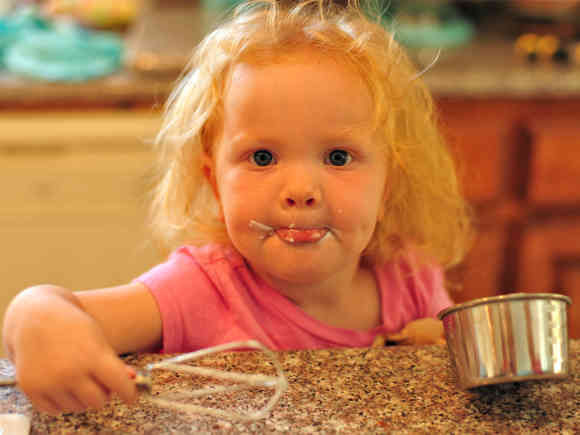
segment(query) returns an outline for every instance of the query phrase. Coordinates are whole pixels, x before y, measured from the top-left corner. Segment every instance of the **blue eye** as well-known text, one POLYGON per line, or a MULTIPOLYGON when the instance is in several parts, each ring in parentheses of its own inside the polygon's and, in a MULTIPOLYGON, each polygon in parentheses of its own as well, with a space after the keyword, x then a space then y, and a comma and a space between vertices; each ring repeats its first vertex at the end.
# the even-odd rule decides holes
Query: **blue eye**
POLYGON ((350 153, 344 150, 338 149, 330 152, 327 158, 328 163, 334 166, 343 166, 349 163, 352 159, 350 153))
POLYGON ((267 166, 271 164, 274 160, 274 158, 271 152, 267 150, 259 150, 257 151, 256 151, 252 154, 251 158, 256 165, 261 166, 267 166))

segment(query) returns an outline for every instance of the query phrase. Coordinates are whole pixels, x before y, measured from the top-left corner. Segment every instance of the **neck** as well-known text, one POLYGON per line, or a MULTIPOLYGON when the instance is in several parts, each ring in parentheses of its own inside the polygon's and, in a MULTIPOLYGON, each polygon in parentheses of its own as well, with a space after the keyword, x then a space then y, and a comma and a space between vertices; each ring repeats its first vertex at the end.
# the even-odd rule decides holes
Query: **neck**
POLYGON ((325 280, 305 283, 297 283, 279 279, 269 276, 261 276, 267 283, 293 302, 312 317, 328 325, 350 329, 366 330, 377 326, 380 322, 380 300, 378 288, 371 270, 356 263, 352 268, 347 268, 325 280))
POLYGON ((270 275, 262 276, 266 281, 270 285, 292 301, 297 305, 303 308, 313 305, 334 305, 353 289, 356 278, 359 272, 360 266, 357 264, 349 268, 345 268, 338 273, 331 276, 325 279, 306 282, 297 282, 281 279, 270 275))

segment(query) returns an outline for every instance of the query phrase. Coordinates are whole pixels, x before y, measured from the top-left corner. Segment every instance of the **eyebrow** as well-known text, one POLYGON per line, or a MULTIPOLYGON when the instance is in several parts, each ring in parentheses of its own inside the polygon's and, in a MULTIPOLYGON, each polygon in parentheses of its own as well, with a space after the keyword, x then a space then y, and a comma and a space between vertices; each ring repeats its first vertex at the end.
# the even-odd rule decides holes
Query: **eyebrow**
POLYGON ((228 141, 229 145, 233 148, 239 147, 244 148, 251 145, 252 147, 256 146, 273 147, 277 147, 281 146, 280 141, 275 139, 271 136, 267 135, 251 134, 239 134, 228 141))
POLYGON ((357 135, 363 133, 367 133, 372 125, 371 121, 365 121, 355 124, 351 126, 344 127, 340 129, 333 130, 340 134, 348 136, 357 135))
MULTIPOLYGON (((321 135, 326 142, 329 142, 341 140, 356 139, 363 135, 374 134, 372 123, 368 119, 359 123, 353 123, 352 125, 339 128, 329 128, 323 131, 321 135)), ((254 143, 276 146, 277 145, 281 145, 280 140, 276 138, 266 131, 243 131, 238 133, 228 142, 232 145, 235 146, 239 144, 254 143)))
POLYGON ((365 121, 352 126, 348 126, 337 129, 332 129, 325 132, 325 136, 330 140, 353 139, 358 139, 362 136, 366 136, 368 135, 373 136, 376 129, 373 127, 371 122, 367 122, 365 121))

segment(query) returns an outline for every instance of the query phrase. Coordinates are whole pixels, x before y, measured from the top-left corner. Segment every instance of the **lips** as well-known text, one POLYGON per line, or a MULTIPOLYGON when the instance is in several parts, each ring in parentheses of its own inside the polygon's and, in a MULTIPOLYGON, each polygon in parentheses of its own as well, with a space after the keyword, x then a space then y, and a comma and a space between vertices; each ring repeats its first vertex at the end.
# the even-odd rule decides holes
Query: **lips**
POLYGON ((305 229, 295 228, 280 228, 274 231, 279 238, 288 243, 315 243, 321 240, 330 231, 326 228, 305 229))

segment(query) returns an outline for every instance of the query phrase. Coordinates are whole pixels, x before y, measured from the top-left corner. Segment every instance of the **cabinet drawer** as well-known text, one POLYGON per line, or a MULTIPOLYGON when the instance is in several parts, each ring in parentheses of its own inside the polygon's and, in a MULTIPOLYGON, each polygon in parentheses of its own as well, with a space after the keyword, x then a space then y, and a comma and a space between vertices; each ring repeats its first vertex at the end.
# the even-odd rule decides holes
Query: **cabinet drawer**
POLYGON ((560 205, 577 204, 580 199, 580 131, 578 124, 578 117, 557 116, 559 117, 545 117, 541 119, 530 121, 530 128, 533 144, 533 151, 531 163, 530 182, 528 193, 530 201, 538 205, 560 205))
POLYGON ((529 292, 539 292, 566 291, 561 286, 559 269, 564 267, 569 268, 575 265, 580 269, 580 219, 561 219, 556 222, 528 227, 523 234, 521 248, 519 274, 519 290, 529 292))
POLYGON ((113 211, 128 207, 133 208, 143 202, 148 183, 147 179, 153 159, 148 143, 154 138, 160 125, 160 115, 152 111, 94 110, 34 112, 29 111, 0 114, 0 196, 2 200, 2 215, 59 214, 99 213, 113 211))
POLYGON ((45 148, 42 152, 21 153, 0 157, 0 192, 3 213, 13 214, 80 213, 99 213, 139 205, 144 201, 153 157, 151 153, 134 151, 118 152, 69 152, 58 150, 47 153, 45 148))
POLYGON ((7 226, 5 220, 0 218, 0 236, 3 246, 0 256, 2 264, 2 297, 31 285, 43 283, 52 283, 76 290, 112 286, 126 283, 145 271, 159 261, 159 254, 151 239, 145 220, 140 214, 128 213, 111 216, 97 216, 80 219, 76 216, 62 216, 58 218, 28 218, 23 222, 13 223, 7 226))
POLYGON ((100 150, 125 150, 131 148, 142 148, 144 144, 154 138, 161 124, 161 117, 159 113, 146 110, 127 111, 117 110, 86 110, 80 109, 75 111, 32 111, 0 113, 0 130, 3 134, 0 138, 0 150, 18 152, 29 147, 39 150, 45 148, 62 148, 79 150, 83 149, 100 150))

